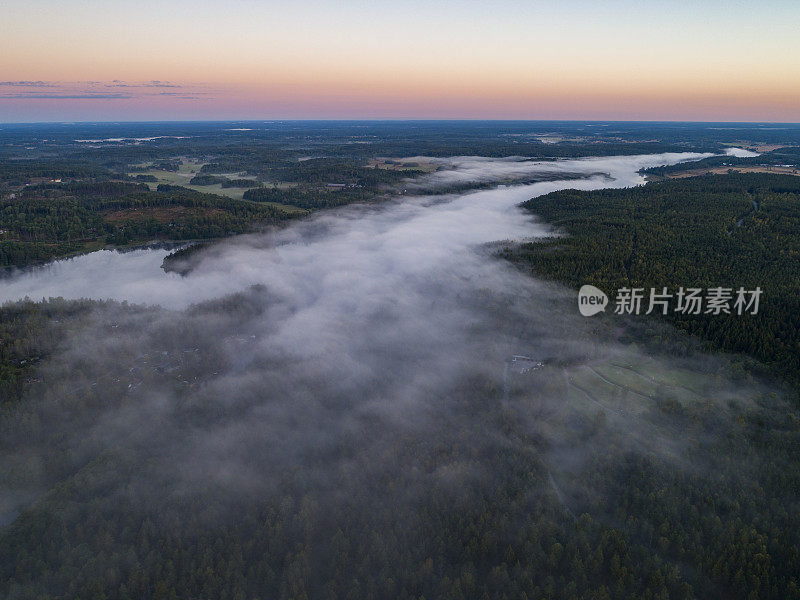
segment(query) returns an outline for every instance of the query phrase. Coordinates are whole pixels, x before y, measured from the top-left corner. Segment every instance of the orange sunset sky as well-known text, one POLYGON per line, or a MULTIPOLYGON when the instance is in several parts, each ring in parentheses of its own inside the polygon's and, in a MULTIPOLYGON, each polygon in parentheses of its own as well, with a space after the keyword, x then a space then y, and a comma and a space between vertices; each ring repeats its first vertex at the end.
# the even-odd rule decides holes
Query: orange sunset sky
POLYGON ((353 2, 186 1, 6 0, 1 9, 4 35, 0 36, 0 122, 99 120, 156 120, 338 118, 443 118, 800 121, 800 1, 730 2, 531 1, 353 2))

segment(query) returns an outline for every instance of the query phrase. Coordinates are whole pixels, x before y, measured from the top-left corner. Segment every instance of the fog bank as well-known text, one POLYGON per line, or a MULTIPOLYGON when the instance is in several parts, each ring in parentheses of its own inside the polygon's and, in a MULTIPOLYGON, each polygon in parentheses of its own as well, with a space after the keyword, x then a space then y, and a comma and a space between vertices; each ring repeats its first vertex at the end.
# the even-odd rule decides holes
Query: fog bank
MULTIPOLYGON (((615 343, 599 323, 579 316, 573 291, 532 279, 493 257, 490 243, 543 236, 552 230, 518 209, 519 202, 558 189, 639 185, 641 168, 699 158, 699 154, 597 158, 551 162, 457 158, 421 183, 435 188, 440 182, 505 180, 510 172, 528 177, 559 172, 588 178, 534 183, 447 196, 404 196, 377 206, 353 206, 320 214, 271 233, 237 237, 195 254, 193 270, 185 278, 159 269, 166 250, 93 253, 20 274, 2 282, 3 300, 49 297, 113 299, 162 308, 98 307, 40 370, 43 383, 31 387, 27 402, 38 416, 10 422, 4 458, 16 474, 3 500, 9 514, 61 479, 87 470, 95 479, 98 457, 118 452, 133 473, 123 487, 105 486, 97 493, 150 511, 172 497, 217 491, 232 502, 297 485, 343 500, 391 476, 403 481, 403 495, 440 488, 467 490, 490 477, 492 457, 529 452, 534 443, 542 466, 563 481, 584 468, 587 460, 609 443, 695 468, 683 455, 680 430, 664 422, 654 397, 625 395, 624 404, 609 405, 580 390, 576 369, 596 367, 615 357, 626 364, 646 359, 666 369, 671 362, 615 343), (514 354, 544 365, 525 375, 506 368, 514 354), (596 439, 597 422, 615 434, 596 439), (442 448, 469 448, 471 458, 442 448)), ((717 403, 750 402, 748 392, 722 381, 715 391, 717 403)), ((575 499, 578 477, 559 499, 575 499)))

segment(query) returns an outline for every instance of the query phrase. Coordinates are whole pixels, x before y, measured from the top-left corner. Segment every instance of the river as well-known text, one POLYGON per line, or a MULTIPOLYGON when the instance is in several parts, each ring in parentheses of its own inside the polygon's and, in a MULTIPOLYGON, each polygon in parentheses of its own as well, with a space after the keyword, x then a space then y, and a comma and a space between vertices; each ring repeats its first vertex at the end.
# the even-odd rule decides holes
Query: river
MULTIPOLYGON (((348 290, 370 290, 379 301, 414 280, 440 272, 468 276, 475 274, 476 247, 495 241, 533 238, 547 233, 550 229, 523 212, 517 205, 529 198, 568 187, 587 190, 610 187, 626 187, 644 183, 638 169, 699 159, 709 154, 681 153, 536 162, 528 160, 463 157, 439 161, 447 168, 427 176, 415 184, 420 189, 465 182, 499 183, 492 189, 452 195, 407 195, 377 206, 352 206, 322 213, 269 234, 238 236, 210 251, 191 274, 184 277, 163 271, 160 264, 169 251, 163 248, 146 248, 123 252, 104 250, 17 272, 0 282, 0 301, 13 301, 28 297, 35 300, 49 297, 111 299, 181 309, 193 303, 235 293, 256 284, 267 284, 279 292, 302 293, 310 298, 330 292, 347 294, 348 290), (565 179, 522 185, 499 185, 517 178, 552 177, 563 173, 565 179)), ((354 306, 362 300, 351 298, 354 306)))

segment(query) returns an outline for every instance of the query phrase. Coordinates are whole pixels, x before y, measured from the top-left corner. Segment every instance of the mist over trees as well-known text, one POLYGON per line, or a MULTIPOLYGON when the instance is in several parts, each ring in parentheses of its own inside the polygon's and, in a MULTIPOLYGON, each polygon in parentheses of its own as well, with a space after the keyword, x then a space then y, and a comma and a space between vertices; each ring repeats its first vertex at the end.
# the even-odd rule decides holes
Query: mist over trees
MULTIPOLYGON (((130 249, 127 261, 105 261, 106 252, 12 274, 0 282, 6 303, 0 306, 0 597, 16 600, 158 600, 192 598, 607 599, 800 598, 800 419, 795 378, 797 178, 755 175, 727 175, 638 186, 640 169, 706 157, 733 134, 710 127, 684 124, 283 123, 230 132, 227 123, 14 128, 0 160, 0 225, 5 264, 21 264, 104 246, 158 240, 205 240, 167 255, 168 249, 130 249), (764 296, 759 318, 579 316, 573 288, 585 282, 612 293, 615 285, 762 285, 764 296), (45 169, 51 154, 59 155, 61 173, 45 169), (636 156, 657 149, 690 153, 636 156)), ((800 130, 766 126, 735 130, 784 142, 800 130)))

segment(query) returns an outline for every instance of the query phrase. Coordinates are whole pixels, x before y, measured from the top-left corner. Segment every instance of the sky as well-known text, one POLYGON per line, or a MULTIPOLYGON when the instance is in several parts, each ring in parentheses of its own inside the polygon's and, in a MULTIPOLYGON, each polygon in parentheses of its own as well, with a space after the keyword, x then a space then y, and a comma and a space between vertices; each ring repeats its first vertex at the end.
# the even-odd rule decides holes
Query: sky
POLYGON ((800 3, 795 0, 593 1, 581 0, 407 1, 219 0, 192 1, 3 0, 0 45, 0 122, 131 120, 356 119, 450 118, 750 121, 800 121, 800 3))

